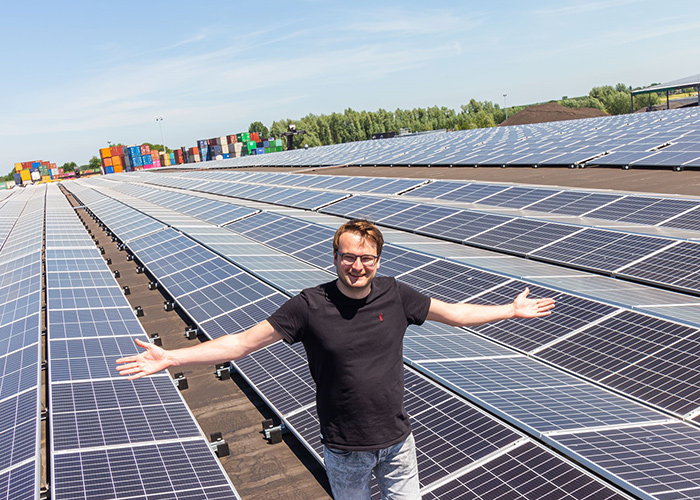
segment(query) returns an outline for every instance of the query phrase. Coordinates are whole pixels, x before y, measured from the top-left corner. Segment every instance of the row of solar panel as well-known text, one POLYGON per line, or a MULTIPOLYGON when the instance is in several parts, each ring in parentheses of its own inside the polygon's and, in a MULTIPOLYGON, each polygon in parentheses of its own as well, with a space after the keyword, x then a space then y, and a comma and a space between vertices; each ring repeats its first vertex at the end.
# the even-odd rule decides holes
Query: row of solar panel
MULTIPOLYGON (((488 213, 483 211, 467 210, 399 200, 356 195, 319 208, 321 212, 351 218, 357 217, 370 219, 382 225, 489 249, 526 256, 530 258, 594 271, 638 281, 656 284, 681 291, 700 292, 700 244, 690 241, 642 235, 616 230, 597 229, 571 224, 488 213)), ((688 200, 671 200, 655 199, 648 210, 638 209, 638 216, 650 218, 654 213, 688 222, 691 213, 696 212, 699 204, 688 200)), ((258 189, 265 193, 272 191, 277 198, 284 199, 286 190, 272 187, 264 188, 254 185, 243 185, 246 190, 258 189)), ((491 185, 478 189, 494 199, 505 189, 501 186, 491 185)), ((219 184, 217 189, 211 190, 205 186, 199 186, 199 190, 216 191, 234 196, 236 191, 219 184)), ((643 197, 634 197, 619 202, 628 207, 649 201, 643 197)), ((599 197, 594 205, 606 204, 618 196, 601 194, 586 197, 599 197)), ((252 192, 245 198, 266 202, 277 203, 269 196, 257 196, 252 192)), ((621 207, 612 204, 594 211, 589 205, 588 211, 594 213, 604 210, 611 214, 621 207)), ((504 191, 518 191, 525 196, 522 188, 513 187, 504 191)), ((150 183, 160 183, 151 177, 150 183)))
MULTIPOLYGON (((155 185, 165 185, 237 197, 238 188, 232 188, 226 184, 281 187, 309 188, 308 196, 316 196, 311 190, 339 190, 355 194, 362 193, 399 194, 404 197, 415 197, 454 202, 483 204, 489 206, 534 211, 552 214, 601 219, 652 226, 695 230, 700 229, 700 200, 640 195, 629 195, 568 189, 560 189, 458 181, 436 181, 382 178, 351 177, 320 175, 295 175, 284 173, 201 171, 181 173, 179 178, 169 175, 148 173, 121 177, 125 180, 133 178, 155 185), (381 182, 393 191, 392 186, 400 188, 397 192, 383 192, 364 188, 371 179, 374 185, 381 182), (403 182, 396 186, 396 180, 403 182)), ((279 203, 272 200, 258 200, 273 203, 279 203)))
MULTIPOLYGON (((332 230, 316 227, 310 224, 283 218, 274 214, 263 213, 229 225, 227 229, 233 230, 302 259, 309 261, 327 269, 330 269, 330 260, 327 256, 332 230), (297 248, 293 245, 297 241, 297 248)), ((401 277, 418 289, 424 288, 426 292, 438 298, 455 301, 463 300, 494 284, 479 283, 476 287, 465 290, 453 290, 445 284, 444 278, 450 274, 456 276, 464 274, 465 266, 445 270, 441 269, 433 270, 430 265, 434 259, 423 257, 416 253, 408 258, 405 252, 395 251, 391 245, 387 245, 383 257, 381 272, 391 275, 397 276, 408 271, 421 268, 401 277), (404 262, 399 266, 395 265, 398 259, 404 262)), ((498 334, 494 334, 496 339, 521 350, 530 351, 540 346, 536 344, 531 344, 525 339, 512 337, 504 339, 498 334)), ((572 327, 561 331, 568 332, 583 327, 590 318, 581 312, 588 308, 595 309, 592 303, 584 303, 576 313, 583 318, 572 327)), ((677 397, 667 399, 667 404, 679 404, 677 397)), ((507 296, 497 296, 496 302, 508 300, 507 296)), ((561 304, 556 318, 564 317, 561 304)), ((679 411, 683 413, 694 410, 692 406, 679 411)), ((550 342, 553 338, 543 337, 543 343, 550 342)), ((517 294, 517 290, 509 289, 511 295, 517 294)), ((541 294, 550 293, 542 289, 541 294)), ((615 309, 609 308, 607 315, 615 309)), ((529 332, 533 337, 535 332, 529 332)))
MULTIPOLYGON (((521 438, 477 412, 467 404, 449 396, 450 401, 427 402, 424 392, 437 392, 437 388, 412 373, 406 372, 410 383, 407 395, 411 407, 437 404, 434 412, 414 412, 416 424, 416 433, 421 451, 419 455, 424 484, 433 483, 460 469, 466 465, 493 452, 498 448, 521 438), (481 435, 464 427, 464 423, 477 421, 485 423, 491 421, 487 429, 485 425, 479 425, 481 435), (436 434, 438 427, 452 438, 440 437, 436 434), (504 434, 511 436, 507 441, 501 442, 504 434), (449 456, 443 459, 441 454, 448 452, 449 456), (461 440, 453 437, 462 435, 461 440), (425 424, 423 418, 429 419, 425 424)), ((290 418, 306 417, 304 421, 293 425, 311 445, 320 458, 320 443, 317 436, 318 425, 313 411, 314 391, 303 352, 298 346, 291 348, 285 344, 281 343, 269 348, 288 360, 294 360, 291 364, 265 363, 265 370, 241 369, 249 377, 263 376, 257 385, 267 400, 285 416, 291 411, 290 418), (281 378, 277 374, 269 381, 265 375, 267 369, 284 371, 281 378)), ((129 248, 154 271, 154 276, 159 276, 159 266, 166 257, 168 250, 178 263, 177 267, 187 276, 180 276, 187 281, 189 275, 202 277, 201 291, 211 288, 206 283, 219 283, 226 278, 218 273, 201 272, 200 259, 189 260, 187 253, 191 248, 173 240, 178 238, 177 234, 168 234, 168 229, 131 241, 129 248), (151 252, 156 259, 149 261, 151 252)), ((534 452, 540 458, 578 475, 580 479, 602 492, 605 488, 530 442, 523 442, 529 454, 534 452)), ((263 318, 273 310, 261 311, 264 315, 250 313, 253 307, 244 307, 248 315, 239 314, 233 327, 248 328, 263 318)), ((161 283, 169 290, 173 289, 170 279, 175 276, 166 272, 161 283)), ((547 487, 567 491, 567 487, 554 479, 547 487)), ((268 355, 266 351, 262 351, 249 359, 255 364, 268 355)), ((509 462, 512 466, 526 467, 516 459, 512 457, 509 462)), ((180 303, 188 313, 194 308, 192 303, 180 303)), ((474 485, 467 486, 456 483, 450 487, 460 490, 474 485)), ((249 305, 258 307, 260 300, 249 305)), ((535 488, 534 484, 520 488, 535 488)), ((538 482, 537 488, 544 487, 538 482)), ((258 297, 250 297, 251 302, 258 297)))
POLYGON ((119 376, 115 368, 115 359, 139 352, 134 339, 147 340, 143 329, 100 253, 63 194, 52 184, 47 195, 46 228, 46 282, 50 396, 49 407, 51 438, 52 497, 56 499, 144 498, 156 495, 172 498, 183 496, 199 499, 239 498, 182 398, 167 374, 131 381, 119 376))
POLYGON ((0 416, 0 449, 4 450, 0 456, 0 492, 7 498, 38 499, 41 484, 40 453, 41 428, 40 424, 41 398, 40 384, 41 362, 41 309, 42 305, 41 254, 43 239, 43 217, 45 188, 38 187, 7 197, 1 208, 3 221, 0 248, 0 416))
MULTIPOLYGON (((549 375, 551 389, 549 395, 542 389, 537 397, 520 395, 518 402, 527 401, 533 406, 539 406, 536 411, 508 412, 507 408, 500 408, 501 414, 528 430, 534 430, 539 434, 558 428, 567 429, 606 424, 628 424, 632 422, 655 422, 664 419, 663 415, 645 410, 634 403, 622 404, 617 396, 606 395, 602 396, 604 392, 577 382, 566 383, 562 389, 560 379, 551 371, 549 375), (546 427, 542 428, 542 423, 549 419, 534 418, 545 409, 549 409, 545 413, 550 420, 555 415, 562 413, 561 402, 563 394, 568 394, 567 399, 579 403, 565 407, 569 414, 546 427), (550 393, 553 389, 557 396, 550 393), (552 385, 557 380, 558 385, 552 385)), ((281 218, 272 214, 262 213, 226 227, 234 230, 238 230, 247 235, 254 235, 262 241, 270 242, 287 240, 296 241, 299 246, 315 246, 316 242, 309 239, 309 234, 297 239, 290 235, 303 232, 303 227, 295 227, 293 219, 281 218), (274 224, 276 218, 279 224, 274 224)), ((456 267, 441 271, 439 263, 434 263, 435 271, 429 271, 426 276, 415 276, 419 285, 414 285, 430 294, 443 293, 445 297, 460 300, 465 297, 459 293, 474 294, 480 290, 491 288, 497 284, 484 281, 484 276, 478 276, 481 280, 480 286, 476 286, 471 290, 454 290, 440 285, 437 281, 444 282, 446 277, 455 275, 456 267)), ((590 301, 570 305, 569 300, 559 296, 560 308, 566 308, 559 323, 554 328, 560 328, 561 324, 565 325, 583 311, 590 309, 590 301)), ((578 319, 579 323, 570 324, 568 331, 573 332, 588 321, 601 319, 619 312, 609 306, 599 307, 594 315, 578 319)), ((284 395, 283 401, 308 401, 308 394, 304 397, 296 395, 290 399, 288 386, 273 389, 270 393, 284 395)), ((468 270, 461 269, 462 281, 470 281, 474 278, 468 270)), ((532 367, 520 368, 520 377, 531 377, 532 367)), ((302 387, 308 392, 309 382, 301 379, 299 383, 289 384, 293 387, 302 387)), ((412 256, 410 268, 420 261, 420 257, 412 256)), ((304 408, 300 413, 308 423, 308 409, 304 408)), ((461 392, 467 395, 470 391, 453 384, 461 392)), ((482 396, 481 402, 494 409, 493 401, 487 404, 482 396)), ((516 396, 522 387, 510 388, 516 396)), ((641 314, 633 318, 637 321, 644 321, 641 314)), ((317 243, 328 245, 328 240, 317 243)), ((437 372, 437 378, 446 379, 437 372)), ((471 397, 480 396, 477 391, 471 397)), ((391 254, 391 246, 387 251, 391 254)), ((523 285, 519 284, 515 288, 519 288, 523 285)), ((499 297, 499 303, 504 301, 499 297)), ((544 378, 541 373, 538 378, 544 378)), ((423 269, 430 267, 426 264, 423 269)), ((509 372, 514 373, 513 367, 509 372)), ((410 272, 405 276, 411 276, 410 272)), ((508 294, 514 291, 508 290, 508 294)), ((522 364, 522 360, 516 362, 522 364)))
MULTIPOLYGON (((653 113, 604 117, 561 122, 448 132, 402 137, 386 140, 369 141, 332 145, 260 156, 253 156, 208 162, 207 168, 229 168, 259 166, 388 165, 523 166, 570 166, 574 165, 700 167, 697 126, 700 121, 699 111, 695 108, 664 111, 653 113)), ((186 165, 179 168, 190 168, 186 165)))

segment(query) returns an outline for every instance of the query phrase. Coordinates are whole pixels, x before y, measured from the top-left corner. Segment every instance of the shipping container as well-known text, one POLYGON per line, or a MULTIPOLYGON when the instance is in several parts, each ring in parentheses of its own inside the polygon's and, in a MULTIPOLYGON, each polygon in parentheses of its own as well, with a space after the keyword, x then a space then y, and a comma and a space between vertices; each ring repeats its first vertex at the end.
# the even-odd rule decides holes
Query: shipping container
POLYGON ((108 158, 112 156, 111 150, 108 146, 107 148, 102 148, 99 150, 101 158, 103 159, 108 158))
POLYGON ((112 157, 117 156, 121 156, 125 153, 123 151, 124 147, 122 146, 112 146, 111 149, 111 155, 112 157))
POLYGON ((149 154, 150 152, 150 147, 148 144, 144 144, 140 146, 141 155, 143 156, 149 154))
POLYGON ((105 168, 108 167, 112 166, 112 159, 111 157, 107 157, 102 160, 102 163, 105 168))
POLYGON ((114 171, 115 173, 119 173, 123 172, 123 167, 120 165, 114 165, 114 171))

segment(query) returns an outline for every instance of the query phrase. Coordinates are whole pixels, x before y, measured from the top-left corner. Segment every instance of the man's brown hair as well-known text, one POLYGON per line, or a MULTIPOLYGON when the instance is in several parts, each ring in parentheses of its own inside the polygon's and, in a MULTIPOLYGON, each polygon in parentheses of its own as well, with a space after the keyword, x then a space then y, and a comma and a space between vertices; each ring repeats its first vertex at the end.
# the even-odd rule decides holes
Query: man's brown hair
POLYGON ((368 221, 363 219, 354 219, 345 223, 338 228, 333 239, 333 247, 334 253, 338 251, 339 243, 339 239, 342 234, 348 232, 355 233, 359 235, 364 239, 368 240, 376 244, 377 252, 377 256, 381 255, 384 240, 381 232, 375 225, 368 221))

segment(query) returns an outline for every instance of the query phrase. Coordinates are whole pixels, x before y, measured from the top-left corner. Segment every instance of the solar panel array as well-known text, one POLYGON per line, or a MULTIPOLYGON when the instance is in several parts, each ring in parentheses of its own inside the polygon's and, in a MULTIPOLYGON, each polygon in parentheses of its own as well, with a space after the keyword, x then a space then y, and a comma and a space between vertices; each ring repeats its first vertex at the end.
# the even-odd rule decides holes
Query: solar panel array
POLYGON ((42 303, 41 256, 43 241, 44 187, 33 187, 6 199, 0 210, 1 233, 0 238, 0 448, 4 451, 0 456, 0 498, 17 499, 38 499, 41 485, 40 454, 41 430, 41 317, 42 303))
MULTIPOLYGON (((641 282, 650 282, 672 289, 700 293, 700 243, 679 238, 653 236, 649 234, 634 233, 617 229, 599 229, 578 224, 492 213, 483 210, 463 209, 414 201, 404 201, 404 197, 384 198, 366 195, 353 195, 319 208, 321 212, 349 218, 367 218, 381 225, 457 242, 597 272, 641 282)), ((636 213, 639 221, 645 220, 660 224, 658 214, 663 214, 669 225, 683 213, 685 228, 692 226, 688 218, 694 213, 700 228, 700 201, 667 199, 648 197, 625 197, 612 194, 598 195, 580 193, 586 199, 585 212, 579 215, 594 214, 603 210, 621 220, 636 213)), ((505 187, 501 185, 467 185, 460 189, 446 183, 441 188, 447 192, 464 191, 481 194, 469 200, 500 197, 492 202, 518 209, 530 206, 533 200, 552 199, 563 192, 541 189, 542 193, 534 194, 535 188, 505 187)), ((198 182, 197 189, 209 192, 231 193, 230 185, 235 186, 226 172, 197 172, 178 178, 146 174, 121 178, 147 181, 151 184, 167 184, 171 181, 183 187, 192 187, 185 176, 228 178, 218 189, 212 190, 198 182)), ((275 182, 278 190, 265 184, 244 184, 246 190, 283 191, 285 179, 300 177, 312 184, 333 176, 296 176, 288 174, 261 174, 263 182, 275 182)), ((275 201, 249 193, 246 198, 275 203, 275 201)), ((362 177, 354 181, 360 190, 365 183, 362 177)), ((234 172, 232 176, 247 178, 251 176, 234 172)), ((382 179, 390 185, 394 179, 382 179)), ((456 199, 464 201, 464 193, 456 199)), ((571 205, 577 203, 568 196, 571 205)))
MULTIPOLYGON (((568 447, 558 436, 578 435, 598 429, 644 429, 659 425, 684 426, 678 434, 693 435, 695 428, 672 416, 694 418, 700 402, 688 385, 667 383, 680 376, 692 382, 696 368, 692 351, 684 357, 677 354, 678 348, 692 342, 698 332, 695 328, 552 290, 530 287, 535 295, 556 295, 558 302, 557 314, 544 319, 534 328, 522 319, 467 330, 431 326, 425 331, 412 327, 406 336, 406 362, 535 437, 553 443, 565 453, 613 480, 630 492, 647 494, 643 480, 632 474, 621 477, 610 472, 612 466, 603 460, 590 461, 586 455, 568 447), (635 344, 649 347, 631 360, 626 359, 623 347, 635 344), (475 337, 475 333, 511 347, 509 348, 475 337), (587 367, 610 366, 608 371, 597 373, 587 367), (606 345, 607 350, 586 350, 585 346, 606 345), (653 364, 659 358, 669 359, 665 364, 653 364), (661 330, 669 333, 662 337, 653 336, 661 330)), ((387 244, 381 270, 393 274, 425 292, 454 301, 504 303, 527 284, 511 279, 387 244)), ((313 389, 302 352, 279 344, 237 363, 242 371, 312 450, 319 454, 316 419, 313 409, 313 389), (270 366, 283 371, 271 377, 270 366), (252 373, 263 378, 256 381, 252 373)), ((323 268, 329 269, 330 229, 293 218, 262 212, 223 227, 205 231, 200 226, 194 230, 225 248, 240 245, 240 235, 299 258, 306 249, 316 260, 327 255, 323 268), (219 232, 232 231, 239 235, 230 245, 219 232)), ((238 315, 234 328, 245 328, 264 318, 266 313, 238 315)), ((647 452, 653 455, 655 448, 673 448, 673 442, 649 444, 647 452)), ((670 496, 678 494, 678 486, 660 479, 670 496)), ((425 493, 439 488, 440 479, 431 484, 423 483, 425 493)))
MULTIPOLYGON (((133 339, 147 340, 144 330, 98 250, 65 197, 55 185, 50 185, 47 193, 45 266, 46 270, 46 318, 48 335, 50 440, 52 481, 51 495, 54 499, 148 498, 235 499, 239 497, 169 376, 165 372, 130 382, 115 370, 115 359, 140 351, 133 339)), ((121 225, 124 234, 135 235, 134 229, 121 225)), ((120 214, 133 222, 126 212, 120 214)), ((145 223, 143 228, 155 227, 145 223)))
MULTIPOLYGON (((426 493, 447 483, 466 469, 484 466, 479 462, 495 454, 500 456, 516 444, 537 448, 543 459, 555 463, 596 491, 605 492, 612 498, 617 497, 615 493, 578 469, 475 409, 465 401, 453 396, 409 370, 407 374, 407 404, 411 409, 419 450, 423 486, 426 493), (465 422, 483 421, 483 425, 465 427, 465 422)), ((280 342, 240 361, 235 364, 244 375, 316 455, 320 459, 320 444, 318 440, 318 425, 314 410, 314 390, 303 352, 298 346, 290 347, 280 342)), ((263 212, 226 226, 226 230, 212 227, 204 236, 211 238, 219 232, 218 243, 225 246, 225 233, 236 246, 242 237, 259 241, 264 238, 270 248, 283 242, 281 230, 286 227, 289 234, 299 235, 290 239, 293 245, 284 247, 286 252, 295 253, 293 246, 314 246, 323 242, 329 260, 329 238, 333 231, 318 227, 316 231, 302 230, 314 226, 300 221, 263 212)), ((131 241, 128 246, 169 291, 173 290, 179 305, 193 317, 201 311, 210 313, 214 319, 223 317, 217 311, 202 307, 203 301, 190 302, 179 300, 173 284, 187 282, 184 277, 169 281, 174 275, 160 272, 161 269, 187 269, 188 263, 180 254, 195 251, 179 238, 185 238, 169 228, 131 241), (174 263, 168 263, 167 248, 174 263), (148 255, 152 250, 156 258, 150 260, 148 255)), ((232 309, 225 333, 247 328, 264 318, 281 303, 273 299, 270 310, 260 310, 260 303, 271 298, 251 296, 247 306, 232 309)), ((543 491, 566 491, 570 486, 541 480, 543 491)), ((206 272, 195 272, 197 278, 217 284, 225 280, 226 276, 208 276, 206 272)), ((97 193, 78 186, 70 186, 84 202, 97 193)), ((518 482, 504 478, 502 487, 514 492, 518 482)), ((197 319, 204 332, 211 336, 208 322, 202 316, 197 319)), ((204 263, 212 261, 199 252, 199 261, 204 263)), ((399 262, 400 249, 392 250, 395 258, 399 262)), ((416 254, 409 258, 424 258, 416 254)), ((103 195, 110 192, 102 188, 103 195)), ((203 232, 198 226, 194 231, 203 232)), ((575 497, 575 489, 569 492, 575 497)))
MULTIPOLYGON (((565 121, 403 136, 390 139, 339 144, 256 156, 251 156, 206 162, 206 168, 232 168, 270 166, 384 165, 487 166, 593 166, 685 168, 696 168, 700 166, 700 151, 698 126, 700 115, 698 108, 687 108, 651 113, 640 113, 565 121)), ((192 168, 186 164, 178 168, 192 168)))

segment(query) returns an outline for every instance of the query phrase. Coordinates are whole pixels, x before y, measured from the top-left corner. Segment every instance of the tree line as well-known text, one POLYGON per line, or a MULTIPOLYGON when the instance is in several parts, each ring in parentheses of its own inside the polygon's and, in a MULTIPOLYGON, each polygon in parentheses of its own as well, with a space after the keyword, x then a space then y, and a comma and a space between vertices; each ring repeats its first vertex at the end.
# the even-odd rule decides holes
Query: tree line
MULTIPOLYGON (((411 110, 398 109, 394 111, 382 109, 375 111, 357 111, 350 108, 341 113, 324 114, 318 115, 310 114, 298 119, 275 120, 269 128, 259 121, 250 124, 248 132, 257 132, 263 137, 280 137, 283 132, 287 131, 289 124, 295 124, 297 130, 305 130, 307 134, 294 136, 294 147, 316 146, 366 140, 376 134, 401 131, 420 132, 443 129, 452 130, 459 130, 494 127, 506 120, 506 110, 496 103, 472 99, 457 110, 445 107, 416 108, 411 110)), ((571 98, 567 96, 548 102, 557 102, 566 107, 573 108, 585 107, 599 109, 611 115, 621 114, 630 112, 632 88, 620 83, 615 86, 607 85, 594 88, 585 96, 571 98)), ((635 100, 635 110, 660 103, 660 96, 654 92, 635 100)), ((508 116, 512 116, 530 105, 507 107, 508 116)))

